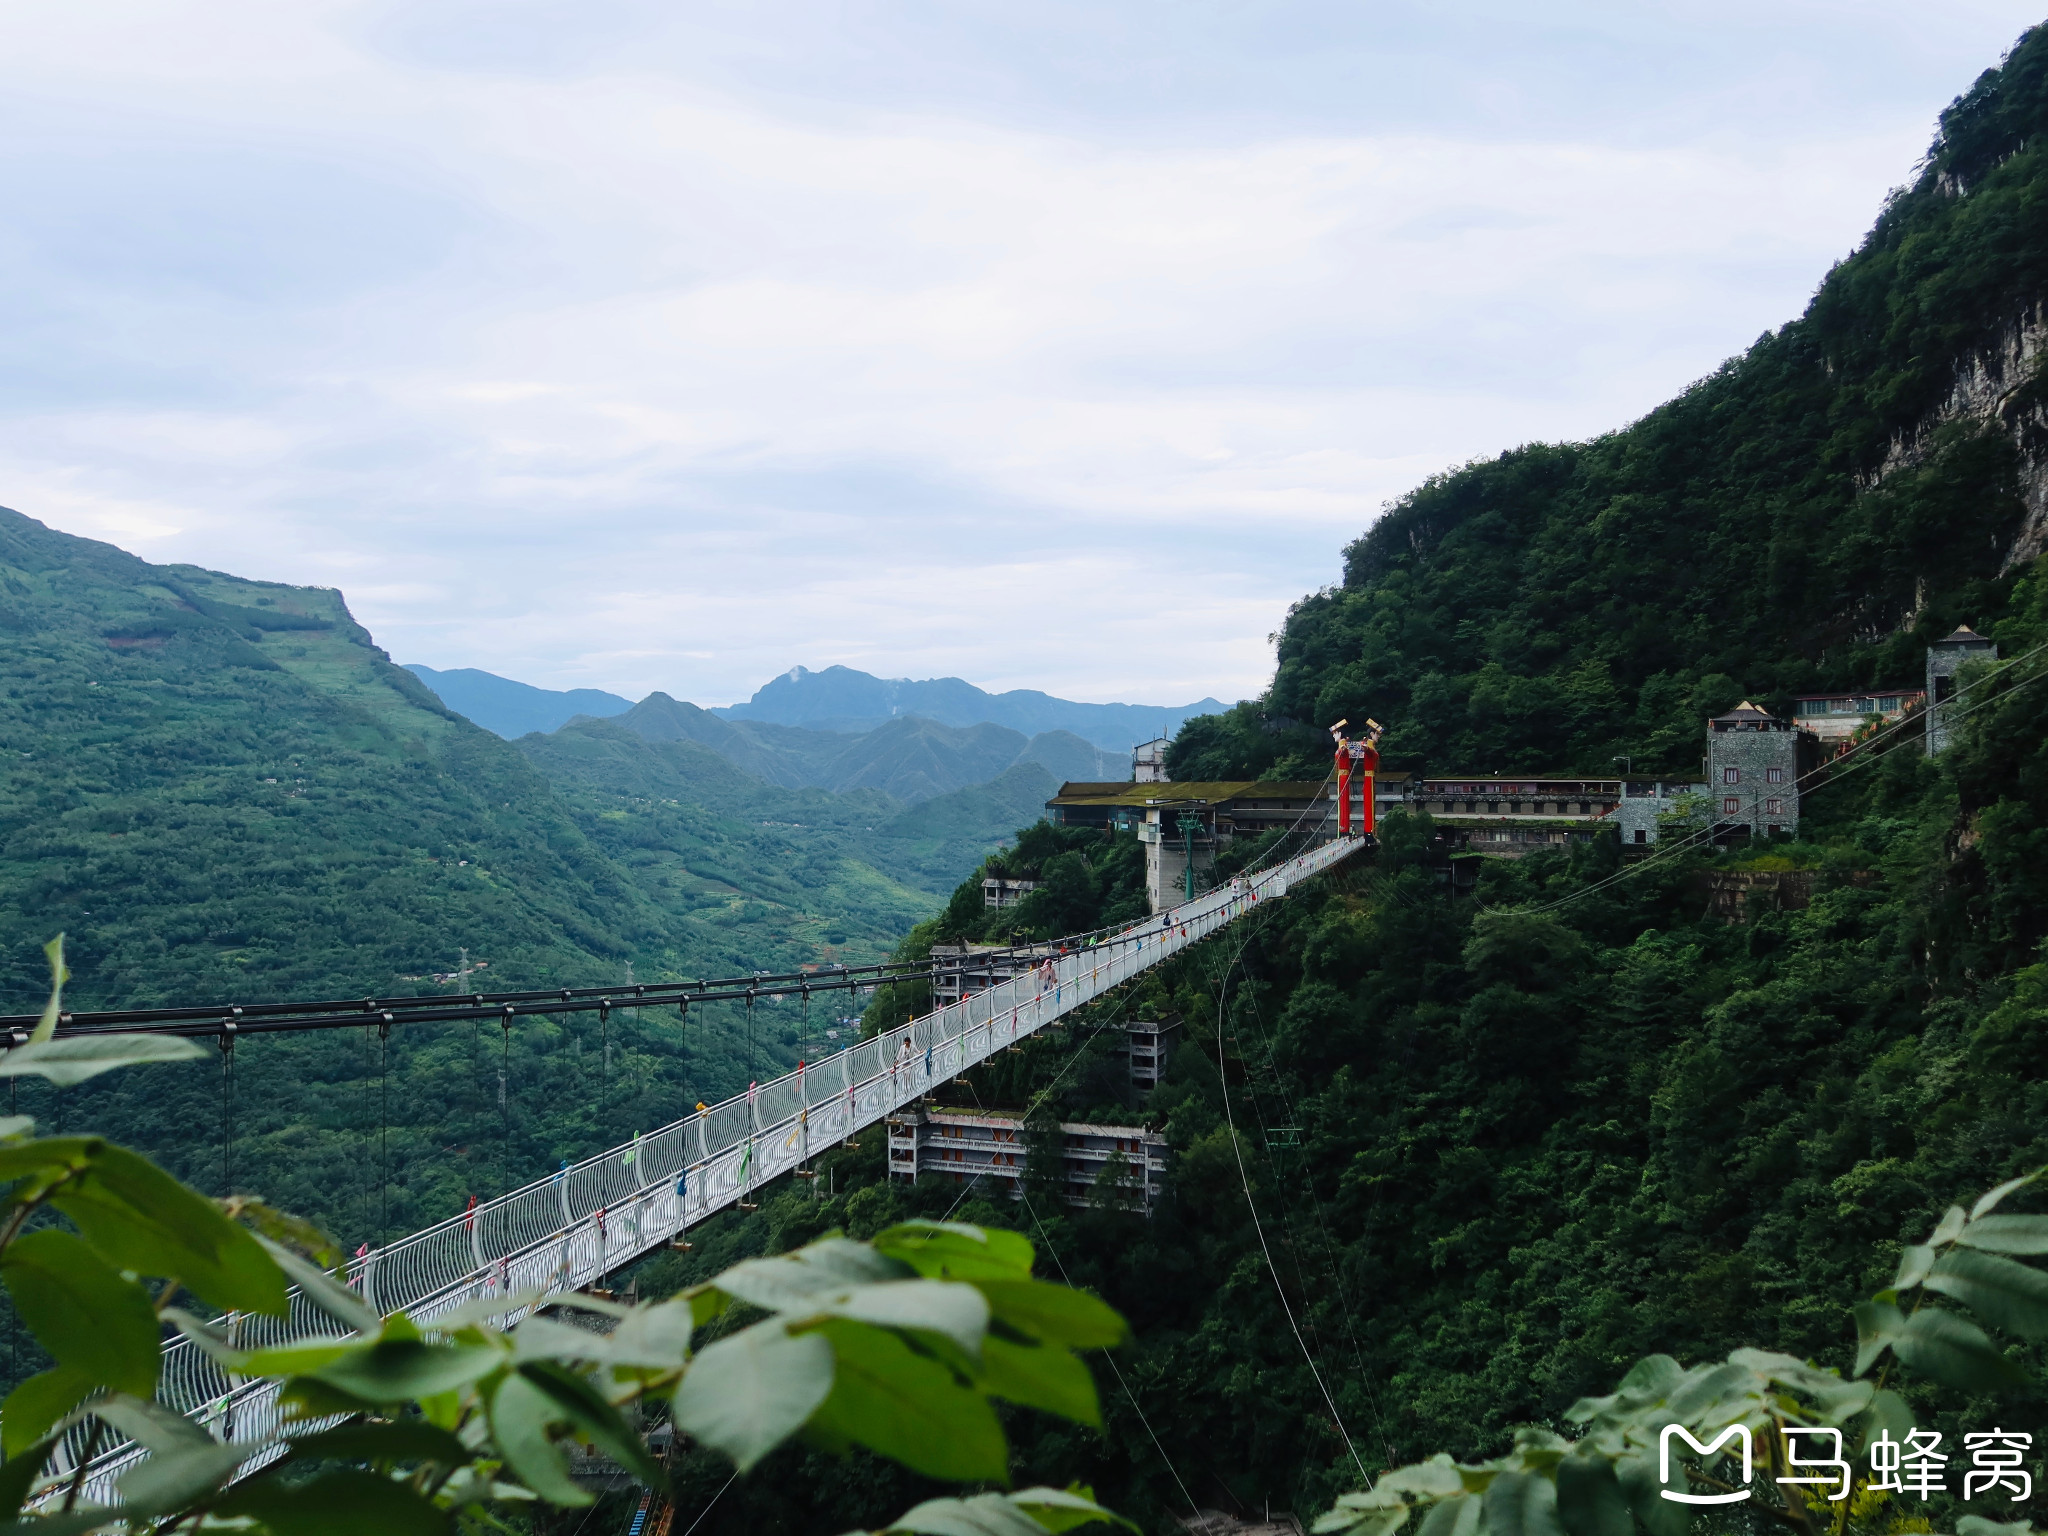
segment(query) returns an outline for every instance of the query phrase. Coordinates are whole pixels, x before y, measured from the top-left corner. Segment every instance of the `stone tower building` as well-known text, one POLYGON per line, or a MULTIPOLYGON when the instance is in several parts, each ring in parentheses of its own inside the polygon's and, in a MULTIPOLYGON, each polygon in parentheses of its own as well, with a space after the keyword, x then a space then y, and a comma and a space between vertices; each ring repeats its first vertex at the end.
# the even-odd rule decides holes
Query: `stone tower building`
POLYGON ((1926 665, 1927 706, 1926 751, 1929 756, 1938 754, 1950 744, 1949 702, 1955 691, 1957 674, 1967 662, 1983 659, 1997 659, 1997 644, 1965 625, 1929 646, 1926 665))
POLYGON ((1817 742, 1813 736, 1745 701, 1734 710, 1707 723, 1707 792, 1716 832, 1723 835, 1742 829, 1755 836, 1797 833, 1799 817, 1799 779, 1818 762, 1817 742))

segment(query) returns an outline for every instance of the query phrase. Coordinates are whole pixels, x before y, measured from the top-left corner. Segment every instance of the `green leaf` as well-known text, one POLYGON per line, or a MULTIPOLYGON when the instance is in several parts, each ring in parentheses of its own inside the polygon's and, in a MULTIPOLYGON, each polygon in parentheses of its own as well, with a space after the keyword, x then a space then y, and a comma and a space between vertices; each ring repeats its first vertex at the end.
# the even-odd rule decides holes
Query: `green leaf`
POLYGON ((1893 1346, 1894 1352, 1909 1365, 1949 1385, 1973 1391, 2017 1388, 2026 1384, 2027 1375, 2005 1357, 1982 1330, 1952 1312, 1926 1308, 1911 1315, 1893 1346))
POLYGON ((242 1352, 236 1356, 233 1368, 238 1374, 254 1376, 293 1376, 313 1373, 363 1347, 362 1340, 309 1337, 264 1349, 242 1352))
POLYGON ((1398 1501, 1391 1505, 1360 1508, 1340 1508, 1327 1512, 1315 1520, 1311 1529, 1317 1533, 1343 1532, 1350 1536, 1391 1536, 1406 1523, 1409 1513, 1407 1503, 1398 1501))
POLYGON ((1494 1536, 1564 1536, 1558 1513, 1557 1490, 1548 1478, 1523 1472, 1505 1471, 1496 1476, 1483 1495, 1488 1531, 1494 1536))
POLYGON ((345 1256, 339 1244, 314 1223, 250 1197, 240 1196, 235 1198, 234 1209, 239 1218, 250 1226, 264 1247, 276 1257, 285 1254, 305 1262, 309 1261, 322 1274, 345 1265, 345 1256))
POLYGON ((782 1256, 744 1261, 719 1275, 709 1284, 730 1297, 771 1312, 806 1310, 823 1297, 879 1282, 904 1280, 910 1277, 910 1269, 863 1244, 839 1237, 829 1237, 782 1256))
POLYGON ((1972 1207, 1969 1214, 1972 1221, 1982 1218, 2013 1192, 2033 1182, 2041 1176, 2042 1171, 2038 1171, 2003 1182, 1979 1198, 1972 1207))
POLYGON ((147 1398, 155 1393, 161 1367, 161 1327, 149 1293, 105 1264, 85 1242, 70 1233, 48 1228, 18 1237, 0 1256, 0 1273, 24 1323, 57 1362, 101 1385, 147 1398))
POLYGON ((0 1469, 0 1519, 11 1520, 18 1516, 60 1439, 53 1435, 26 1448, 19 1454, 10 1455, 0 1469))
POLYGON ((1455 1462, 1446 1453, 1438 1453, 1425 1462, 1408 1465, 1385 1473, 1375 1483, 1373 1492, 1378 1495, 1405 1493, 1424 1498, 1440 1498, 1454 1496, 1462 1492, 1464 1484, 1455 1462))
POLYGON ((143 1515, 166 1515, 185 1509, 229 1480, 236 1468, 265 1447, 259 1443, 220 1444, 209 1439, 203 1444, 154 1454, 122 1475, 117 1484, 123 1507, 143 1515))
POLYGON ((692 1310, 687 1301, 671 1301, 637 1307, 621 1320, 609 1338, 608 1358, 613 1365, 671 1371, 682 1368, 688 1360, 693 1329, 692 1310))
POLYGON ((1691 1521, 1691 1507, 1663 1499, 1655 1454, 1632 1453, 1619 1457, 1613 1465, 1617 1480, 1639 1524, 1651 1536, 1687 1536, 1691 1521))
POLYGON ((1041 1409, 1096 1428, 1102 1427, 1096 1385, 1084 1362, 1062 1347, 1039 1344, 1017 1344, 992 1336, 983 1342, 981 1387, 984 1392, 1024 1406, 1041 1409))
POLYGON ((478 1380, 506 1362, 504 1352, 490 1345, 427 1342, 405 1339, 390 1339, 351 1347, 341 1358, 304 1373, 367 1403, 394 1404, 453 1390, 478 1380))
POLYGON ((963 1224, 918 1220, 887 1228, 872 1240, 875 1250, 907 1265, 928 1278, 959 1280, 1030 1279, 1034 1258, 1031 1243, 1018 1233, 963 1224))
POLYGON ((698 1354, 674 1395, 671 1413, 678 1428, 729 1456, 744 1472, 802 1427, 833 1390, 835 1371, 834 1346, 817 1331, 792 1337, 780 1319, 772 1318, 713 1343, 698 1354))
POLYGON ((971 1358, 978 1360, 991 1306, 975 1286, 935 1280, 911 1279, 862 1286, 814 1300, 808 1310, 809 1317, 839 1317, 876 1327, 916 1330, 939 1334, 949 1339, 971 1358))
POLYGON ((1956 1521, 1956 1536, 2035 1536, 2031 1522, 2027 1520, 2005 1523, 1996 1522, 1981 1516, 1965 1515, 1956 1521))
POLYGON ((1074 1348, 1114 1347, 1128 1340, 1129 1326, 1115 1310, 1093 1295, 1066 1286, 1029 1280, 979 1280, 972 1287, 987 1299, 993 1317, 1033 1338, 1074 1348))
POLYGON ((1903 1443, 1907 1433, 1918 1426, 1910 1405, 1898 1394, 1888 1389, 1875 1393, 1868 1407, 1853 1420, 1855 1431, 1853 1454, 1861 1456, 1880 1431, 1903 1443))
POLYGON ((967 1499, 938 1498, 919 1504, 892 1523, 880 1536, 1044 1536, 1099 1522, 1112 1522, 1139 1532, 1139 1526, 1094 1502, 1092 1491, 1078 1486, 1063 1490, 1041 1487, 1010 1494, 985 1494, 967 1499))
POLYGON ((537 1314, 523 1319, 509 1336, 513 1346, 513 1361, 550 1360, 565 1362, 596 1363, 608 1359, 610 1347, 608 1337, 537 1314))
POLYGON ((2011 1254, 2048 1254, 2048 1215, 1992 1215, 1971 1223, 1959 1235, 1958 1240, 1962 1245, 1981 1250, 2011 1254))
POLYGON ((1141 1529, 1136 1523, 1105 1508, 1096 1502, 1092 1487, 1074 1482, 1064 1490, 1041 1486, 1006 1495, 995 1495, 1028 1512, 1047 1530, 1056 1534, 1099 1521, 1111 1521, 1138 1533, 1141 1529))
POLYGON ((307 1300, 349 1329, 373 1335, 382 1327, 383 1319, 361 1296, 327 1272, 281 1243, 259 1234, 256 1240, 307 1300))
MULTIPOLYGON (((289 1294, 283 1272, 248 1231, 231 1222, 214 1205, 133 1152, 101 1142, 80 1178, 54 1194, 50 1202, 76 1225, 87 1242, 113 1267, 151 1276, 178 1278, 188 1289, 220 1309, 286 1314, 289 1294)), ((0 1148, 0 1166, 8 1154, 0 1148)))
MULTIPOLYGON (((287 1421, 322 1418, 331 1415, 355 1415, 378 1412, 383 1405, 364 1400, 311 1376, 296 1376, 285 1379, 279 1388, 279 1401, 285 1408, 287 1421)), ((426 1399, 423 1403, 439 1399, 426 1399)))
POLYGON ((39 1044, 51 1040, 61 1012, 62 988, 71 977, 64 958, 65 934, 61 932, 44 946, 44 952, 50 966, 52 979, 51 990, 37 1025, 30 1038, 29 1044, 39 1044))
POLYGON ((538 1286, 524 1288, 498 1296, 476 1297, 417 1321, 417 1326, 425 1331, 442 1334, 473 1328, 495 1328, 501 1319, 522 1315, 549 1296, 560 1294, 547 1287, 538 1286))
POLYGON ((453 1433, 418 1420, 408 1419, 394 1422, 354 1423, 288 1441, 287 1461, 327 1460, 353 1462, 432 1463, 453 1467, 467 1464, 473 1455, 453 1433))
POLYGON ((14 1388, 0 1406, 0 1449, 10 1460, 34 1445, 98 1387, 88 1377, 61 1365, 29 1377, 14 1388))
POLYGON ((1894 1292, 1909 1290, 1921 1284, 1933 1267, 1936 1251, 1928 1245, 1911 1245, 1903 1251, 1899 1268, 1891 1287, 1894 1292))
POLYGON ((120 1432, 152 1452, 168 1454, 205 1447, 215 1443, 207 1432, 191 1420, 160 1403, 131 1396, 117 1395, 94 1403, 90 1411, 120 1432))
POLYGON ((214 1507, 217 1515, 258 1520, 270 1536, 362 1536, 373 1531, 378 1536, 447 1536, 449 1517, 403 1484, 371 1472, 350 1469, 326 1472, 307 1482, 288 1484, 274 1475, 254 1478, 238 1486, 214 1507))
POLYGON ((1926 1287, 1956 1299, 1998 1327, 2031 1339, 2048 1335, 2048 1275, 2008 1257, 1954 1248, 1943 1255, 1926 1280, 1926 1287))
POLYGON ((554 1504, 579 1508, 594 1502, 592 1496, 573 1481, 548 1429, 562 1417, 555 1399, 521 1373, 507 1373, 491 1397, 488 1416, 493 1437, 509 1469, 534 1493, 554 1504))
POLYGON ((1418 1530, 1418 1536, 1477 1536, 1484 1507, 1482 1498, 1469 1495, 1458 1495, 1441 1500, 1429 1508, 1418 1530))
POLYGON ((108 1034, 70 1037, 27 1044, 0 1052, 0 1077, 39 1076, 59 1087, 69 1087, 117 1067, 204 1058, 206 1052, 192 1041, 172 1036, 142 1034, 108 1034))
POLYGON ((616 1408, 583 1377, 550 1362, 530 1361, 519 1365, 516 1372, 554 1401, 561 1417, 583 1438, 649 1487, 662 1491, 668 1486, 665 1472, 649 1452, 642 1438, 623 1421, 616 1408))
POLYGON ((1905 1327, 1905 1315, 1894 1303, 1872 1300, 1857 1305, 1853 1310, 1858 1332, 1859 1347, 1853 1374, 1860 1376, 1867 1372, 1887 1347, 1895 1344, 1905 1327))
POLYGON ((1011 1504, 1003 1494, 986 1494, 969 1499, 943 1498, 930 1500, 913 1507, 884 1530, 879 1536, 967 1536, 1045 1536, 1045 1529, 1029 1514, 1011 1504))
POLYGON ((1558 1464, 1556 1478, 1556 1505, 1559 1522, 1568 1536, 1633 1536, 1634 1527, 1629 1508, 1612 1463, 1603 1458, 1581 1455, 1566 1457, 1558 1464))
POLYGON ((1008 1450, 1001 1427, 985 1397, 960 1383, 952 1371, 928 1355, 915 1351, 895 1332, 835 1317, 817 1325, 816 1331, 829 1339, 835 1364, 830 1392, 811 1420, 828 1441, 859 1443, 926 1476, 953 1481, 1008 1482, 1008 1450))
POLYGON ((1956 1242, 1968 1220, 1967 1213, 1959 1206, 1950 1206, 1927 1241, 1928 1245, 1938 1248, 1956 1242))

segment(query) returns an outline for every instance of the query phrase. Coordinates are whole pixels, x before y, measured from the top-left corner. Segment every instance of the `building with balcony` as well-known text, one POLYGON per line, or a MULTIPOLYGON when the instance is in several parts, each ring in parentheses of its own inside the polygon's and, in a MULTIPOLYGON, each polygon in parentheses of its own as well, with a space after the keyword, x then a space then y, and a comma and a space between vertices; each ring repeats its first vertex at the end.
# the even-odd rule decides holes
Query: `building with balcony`
POLYGON ((970 943, 962 945, 933 945, 929 953, 933 1006, 942 1007, 1033 969, 1058 952, 1056 945, 1008 946, 970 943))
POLYGON ((985 910, 999 910, 1014 906, 1038 886, 1038 881, 990 876, 982 881, 985 910))
POLYGON ((1824 747, 1837 750, 1853 736, 1874 721, 1889 723, 1923 707, 1927 696, 1923 688, 1893 688, 1844 693, 1798 695, 1794 701, 1794 722, 1798 728, 1812 733, 1824 747))
POLYGON ((1158 1086, 1174 1048, 1178 1045, 1183 1031, 1183 1022, 1176 1017, 1158 1021, 1132 1021, 1125 1024, 1130 1085, 1135 1092, 1146 1092, 1158 1086))
POLYGON ((1545 848, 1590 840, 1610 822, 1622 798, 1621 780, 1575 776, 1470 773, 1427 777, 1409 785, 1408 806, 1431 817, 1469 851, 1514 858, 1545 848))
MULTIPOLYGON (((912 1106, 888 1121, 888 1168, 891 1181, 910 1182, 933 1178, 964 1185, 977 1182, 990 1197, 1020 1198, 1028 1159, 1027 1128, 1021 1112, 912 1106)), ((1061 1193, 1067 1204, 1085 1206, 1104 1200, 1150 1215, 1169 1164, 1166 1138, 1146 1127, 1060 1123, 1061 1193), (1117 1177, 1118 1190, 1097 1192, 1097 1183, 1111 1170, 1117 1177)))

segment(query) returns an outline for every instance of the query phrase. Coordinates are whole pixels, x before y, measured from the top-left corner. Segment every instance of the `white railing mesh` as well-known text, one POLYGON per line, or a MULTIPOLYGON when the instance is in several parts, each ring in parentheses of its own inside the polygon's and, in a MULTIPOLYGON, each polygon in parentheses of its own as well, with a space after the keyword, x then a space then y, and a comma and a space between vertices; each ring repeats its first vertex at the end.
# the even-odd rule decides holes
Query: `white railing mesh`
MULTIPOLYGON (((465 1301, 532 1290, 575 1291, 633 1262, 766 1183, 874 1123, 963 1071, 1201 939, 1355 851, 1360 844, 1336 840, 1047 961, 1044 965, 577 1164, 351 1262, 349 1283, 386 1315, 402 1308, 421 1321, 465 1301)), ((159 1400, 194 1417, 222 1441, 271 1440, 280 1428, 275 1384, 233 1377, 182 1337, 165 1347, 159 1400)), ((345 1330, 294 1292, 287 1318, 235 1314, 221 1324, 244 1349, 345 1330)), ((111 1504, 117 1478, 146 1453, 128 1443, 94 1455, 83 1486, 86 1497, 111 1504)), ((76 1429, 52 1461, 53 1473, 74 1470, 85 1439, 76 1429)))

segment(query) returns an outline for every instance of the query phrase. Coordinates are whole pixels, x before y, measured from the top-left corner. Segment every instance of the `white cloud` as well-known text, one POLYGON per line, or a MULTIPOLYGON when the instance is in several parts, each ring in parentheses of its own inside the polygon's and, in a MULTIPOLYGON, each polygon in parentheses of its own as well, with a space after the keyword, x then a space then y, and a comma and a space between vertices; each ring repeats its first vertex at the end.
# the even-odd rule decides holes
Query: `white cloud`
MULTIPOLYGON (((1915 34, 1864 28, 1870 88, 1839 77, 1824 4, 1732 16, 1777 52, 1672 65, 1684 13, 1579 9, 1584 32, 1513 59, 1420 11, 1380 45, 1348 41, 1390 104, 1381 112, 1303 64, 1297 101, 1256 48, 1177 60, 1223 102, 1076 103, 1056 67, 918 14, 844 66, 841 35, 725 11, 717 35, 620 4, 563 12, 93 4, 33 13, 0 66, 20 128, 0 157, 20 217, 0 244, 0 321, 26 340, 0 378, 0 500, 71 530, 257 576, 345 587, 359 615, 401 659, 482 667, 540 683, 729 700, 796 661, 1151 702, 1256 690, 1285 604, 1326 580, 1379 505, 1434 470, 1529 439, 1591 434, 1637 415, 1792 313, 1923 148, 1935 110, 2022 25, 2002 6, 1957 13, 1952 59, 1914 58, 1915 34), (1458 85, 1435 113, 1399 76, 1398 61, 1458 85), (1544 74, 1588 80, 1582 104, 1549 101, 1544 74), (1623 61, 1611 84, 1584 72, 1604 48, 1623 61), (986 102, 933 81, 984 80, 986 102)), ((1337 9, 1276 9, 1274 31, 1350 27, 1337 9)), ((1077 14, 1054 7, 1037 24, 1056 41, 1077 14)))

